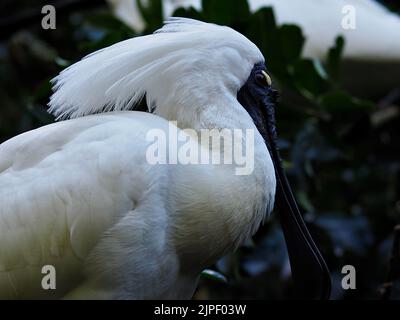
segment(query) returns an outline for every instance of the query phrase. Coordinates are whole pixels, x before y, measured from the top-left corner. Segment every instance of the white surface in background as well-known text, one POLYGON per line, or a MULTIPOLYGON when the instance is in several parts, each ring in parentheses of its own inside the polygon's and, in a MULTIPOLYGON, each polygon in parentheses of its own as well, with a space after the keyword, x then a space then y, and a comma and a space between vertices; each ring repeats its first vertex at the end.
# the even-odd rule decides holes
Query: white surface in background
MULTIPOLYGON (((264 6, 273 6, 278 24, 293 23, 300 25, 307 39, 303 52, 304 56, 323 59, 328 48, 332 46, 337 35, 342 34, 346 40, 344 56, 361 60, 400 61, 400 17, 374 1, 368 0, 249 0, 250 9, 253 13, 264 6), (351 5, 355 7, 356 13, 356 29, 344 30, 341 23, 344 16, 342 10, 345 5, 351 5)), ((113 6, 117 16, 138 31, 143 29, 144 23, 138 11, 135 0, 108 0, 113 6)), ((197 9, 201 8, 201 0, 164 0, 163 5, 165 16, 170 16, 176 8, 192 6, 197 9)))

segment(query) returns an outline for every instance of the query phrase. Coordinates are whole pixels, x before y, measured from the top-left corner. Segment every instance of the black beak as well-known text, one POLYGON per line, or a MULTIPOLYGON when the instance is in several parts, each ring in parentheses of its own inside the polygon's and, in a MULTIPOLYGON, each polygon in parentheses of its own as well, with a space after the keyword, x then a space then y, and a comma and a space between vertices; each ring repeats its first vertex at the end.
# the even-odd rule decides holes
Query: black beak
POLYGON ((331 285, 330 274, 326 264, 318 248, 314 242, 310 234, 298 208, 282 165, 280 154, 277 145, 277 136, 275 122, 275 108, 277 92, 269 86, 262 87, 256 80, 255 74, 264 66, 256 65, 253 70, 247 82, 238 93, 238 100, 245 108, 253 119, 268 148, 274 165, 277 183, 276 198, 275 202, 279 210, 279 216, 285 239, 290 261, 295 290, 298 297, 304 299, 329 299, 330 295, 331 285))
POLYGON ((316 299, 329 299, 331 286, 330 275, 326 264, 321 254, 313 240, 302 217, 295 200, 285 173, 277 145, 277 136, 275 124, 275 104, 270 101, 275 99, 273 97, 270 100, 266 99, 261 107, 266 120, 267 136, 263 138, 265 140, 274 164, 277 182, 276 202, 279 207, 279 217, 284 234, 291 264, 292 274, 297 292, 301 293, 303 298, 316 299))

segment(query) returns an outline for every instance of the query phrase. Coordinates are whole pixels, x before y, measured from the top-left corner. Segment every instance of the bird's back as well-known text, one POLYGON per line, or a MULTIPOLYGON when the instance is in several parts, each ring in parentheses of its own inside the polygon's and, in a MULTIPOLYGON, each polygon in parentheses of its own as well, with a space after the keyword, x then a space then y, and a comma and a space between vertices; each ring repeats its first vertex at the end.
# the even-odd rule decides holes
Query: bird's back
POLYGON ((158 180, 162 173, 153 171, 159 169, 150 166, 145 160, 146 140, 144 135, 151 128, 165 128, 167 121, 150 114, 138 112, 120 112, 91 116, 52 124, 20 135, 0 145, 0 298, 62 297, 76 286, 84 276, 83 271, 89 254, 101 241, 109 230, 136 207, 135 201, 163 182, 158 180), (41 269, 46 265, 55 266, 57 283, 56 290, 43 290, 41 282, 44 276, 41 269))

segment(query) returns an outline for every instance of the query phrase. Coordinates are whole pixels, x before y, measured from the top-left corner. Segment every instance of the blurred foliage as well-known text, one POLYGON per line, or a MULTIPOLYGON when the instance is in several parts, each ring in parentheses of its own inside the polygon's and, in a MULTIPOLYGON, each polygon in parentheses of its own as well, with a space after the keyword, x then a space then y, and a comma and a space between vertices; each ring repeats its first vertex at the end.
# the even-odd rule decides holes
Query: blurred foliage
MULTIPOLYGON (((353 96, 343 89, 339 80, 342 52, 345 45, 344 39, 339 36, 328 52, 324 62, 302 57, 302 50, 306 39, 300 27, 295 25, 277 25, 272 8, 265 7, 252 14, 246 0, 203 0, 203 11, 198 11, 193 8, 179 9, 173 15, 197 18, 205 21, 228 25, 244 34, 257 44, 266 58, 267 66, 282 97, 277 113, 280 144, 287 171, 298 201, 311 231, 322 251, 332 272, 334 299, 377 298, 387 272, 394 224, 399 223, 400 209, 399 189, 400 173, 399 148, 399 100, 384 97, 380 100, 366 101, 353 96), (357 290, 343 291, 340 286, 342 265, 353 264, 357 271, 357 290)), ((99 5, 89 9, 78 10, 57 16, 57 30, 43 31, 38 22, 8 36, 0 45, 0 142, 20 133, 54 121, 46 112, 46 104, 51 93, 50 79, 65 67, 92 51, 136 35, 133 31, 114 17, 106 6, 99 5)), ((220 260, 212 269, 204 271, 196 298, 289 298, 293 295, 290 280, 290 269, 282 233, 275 218, 260 229, 251 242, 246 244, 235 253, 220 260)), ((163 19, 161 0, 151 0, 146 7, 138 1, 140 11, 147 25, 145 33, 149 33, 160 27, 163 19)), ((398 291, 394 290, 393 298, 400 298, 398 291)), ((14 1, 13 5, 24 4, 24 1, 14 1)), ((388 94, 395 88, 387 88, 388 94)), ((35 4, 40 7, 41 0, 35 4)))

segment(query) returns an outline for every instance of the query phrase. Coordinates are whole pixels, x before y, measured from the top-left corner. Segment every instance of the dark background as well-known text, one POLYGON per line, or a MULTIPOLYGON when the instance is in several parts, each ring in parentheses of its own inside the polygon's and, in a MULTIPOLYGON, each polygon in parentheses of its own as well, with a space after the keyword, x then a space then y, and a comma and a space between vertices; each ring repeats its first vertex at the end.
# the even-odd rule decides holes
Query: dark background
MULTIPOLYGON (((226 24, 245 34, 262 49, 275 84, 281 91, 281 101, 278 111, 278 127, 280 135, 280 145, 295 194, 306 220, 330 267, 333 280, 333 299, 376 299, 385 298, 400 299, 400 255, 390 263, 389 259, 394 237, 393 227, 400 222, 400 197, 399 124, 400 86, 387 89, 386 93, 368 100, 351 95, 342 84, 341 53, 346 44, 340 36, 328 51, 325 63, 320 65, 309 59, 302 59, 301 52, 305 39, 300 27, 293 25, 276 26, 272 8, 264 8, 250 14, 246 1, 204 0, 202 12, 191 9, 179 9, 174 15, 194 17, 205 21, 226 24), (357 290, 341 290, 342 266, 355 265, 357 273, 357 290), (392 292, 382 290, 385 280, 394 280, 392 292)), ((51 90, 49 80, 64 68, 94 50, 136 35, 130 28, 115 18, 104 1, 42 1, 2 0, 0 6, 0 143, 20 133, 50 123, 54 119, 45 111, 51 90), (57 30, 42 30, 40 8, 46 4, 55 4, 57 8, 57 30)), ((264 299, 280 299, 293 297, 288 260, 282 234, 276 219, 272 218, 256 235, 252 242, 247 243, 234 254, 223 259, 209 268, 220 273, 205 272, 195 297, 199 299, 217 298, 264 299), (224 274, 229 282, 223 281, 219 274, 224 274)), ((149 33, 160 27, 163 19, 160 1, 152 0, 148 8, 141 8, 147 25, 145 33, 149 33)), ((393 10, 399 12, 398 1, 382 1, 393 10)))

